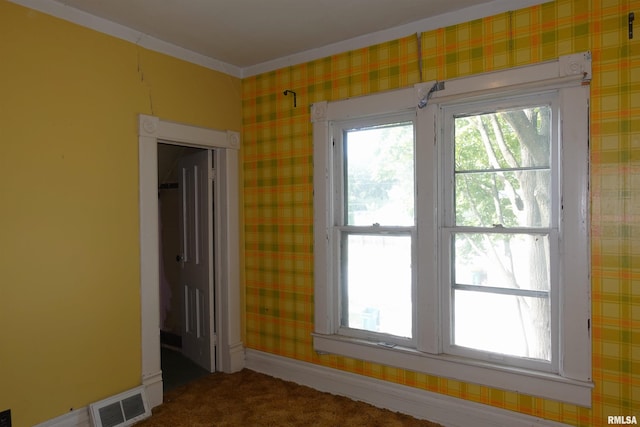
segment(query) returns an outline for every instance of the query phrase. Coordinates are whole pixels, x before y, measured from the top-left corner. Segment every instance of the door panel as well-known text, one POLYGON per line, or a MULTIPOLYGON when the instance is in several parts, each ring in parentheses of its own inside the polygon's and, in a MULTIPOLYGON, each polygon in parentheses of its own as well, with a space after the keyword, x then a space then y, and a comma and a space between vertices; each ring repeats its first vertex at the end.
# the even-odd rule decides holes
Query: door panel
POLYGON ((215 354, 213 332, 213 276, 210 268, 213 264, 212 255, 212 210, 211 193, 212 184, 208 174, 211 169, 211 156, 208 150, 203 151, 181 158, 179 165, 179 174, 181 197, 180 226, 181 242, 181 273, 180 277, 183 295, 182 350, 184 355, 210 372, 215 371, 215 354))

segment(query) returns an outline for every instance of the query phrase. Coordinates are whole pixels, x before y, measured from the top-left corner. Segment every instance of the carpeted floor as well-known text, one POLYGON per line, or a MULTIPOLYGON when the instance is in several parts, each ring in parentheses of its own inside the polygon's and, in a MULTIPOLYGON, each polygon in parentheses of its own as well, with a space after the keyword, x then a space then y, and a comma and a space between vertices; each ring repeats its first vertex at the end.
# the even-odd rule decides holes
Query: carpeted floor
POLYGON ((381 409, 362 402, 357 402, 347 398, 326 393, 245 369, 240 372, 232 374, 216 373, 208 375, 186 385, 178 387, 165 394, 165 403, 154 409, 152 417, 136 425, 142 427, 267 426, 272 427, 323 426, 356 427, 365 426, 370 427, 381 426, 438 427, 439 425, 387 410, 381 409))

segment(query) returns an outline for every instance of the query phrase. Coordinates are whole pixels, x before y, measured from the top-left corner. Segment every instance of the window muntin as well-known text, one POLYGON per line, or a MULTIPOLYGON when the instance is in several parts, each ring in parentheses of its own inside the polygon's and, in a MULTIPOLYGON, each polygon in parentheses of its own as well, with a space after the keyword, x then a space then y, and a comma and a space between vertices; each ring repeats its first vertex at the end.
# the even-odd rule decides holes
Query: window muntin
POLYGON ((405 344, 413 337, 415 280, 413 269, 415 230, 414 118, 390 116, 345 123, 334 123, 336 164, 341 166, 336 171, 336 181, 340 183, 335 206, 336 230, 340 247, 336 254, 339 273, 339 332, 345 335, 381 339, 405 344))
POLYGON ((443 109, 445 128, 451 129, 451 148, 446 155, 451 185, 444 193, 450 192, 451 208, 442 228, 444 246, 449 247, 450 273, 446 293, 450 321, 444 323, 445 351, 476 358, 503 361, 503 363, 556 371, 558 330, 553 313, 557 306, 553 298, 558 281, 553 275, 557 273, 558 199, 558 163, 556 154, 558 149, 557 114, 553 92, 535 97, 528 96, 520 99, 501 100, 501 106, 486 100, 483 104, 451 106, 443 109))

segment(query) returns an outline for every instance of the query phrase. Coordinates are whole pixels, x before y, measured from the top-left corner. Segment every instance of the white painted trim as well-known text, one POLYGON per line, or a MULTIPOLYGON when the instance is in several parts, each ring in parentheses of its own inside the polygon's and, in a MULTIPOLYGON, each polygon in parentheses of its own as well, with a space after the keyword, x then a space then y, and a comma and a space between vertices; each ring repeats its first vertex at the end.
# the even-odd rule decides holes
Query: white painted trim
POLYGON ((89 411, 88 407, 84 407, 69 412, 65 414, 36 425, 33 427, 90 427, 90 420, 89 411))
MULTIPOLYGON (((314 209, 313 221, 314 225, 314 259, 315 265, 322 265, 326 268, 314 268, 314 283, 328 283, 333 267, 329 249, 329 233, 333 208, 331 194, 328 190, 331 185, 333 174, 330 169, 332 163, 330 159, 331 149, 328 143, 329 137, 329 127, 326 115, 327 111, 327 101, 311 105, 311 119, 313 123, 314 181, 313 202, 314 206, 323 206, 327 209, 319 210, 314 209)), ((327 334, 333 333, 333 319, 334 315, 333 292, 333 287, 325 287, 325 293, 318 294, 317 285, 314 294, 315 332, 327 334)))
POLYGON ((56 0, 8 0, 14 3, 30 8, 120 39, 125 40, 151 50, 155 51, 240 78, 248 77, 290 66, 307 62, 397 39, 413 34, 424 32, 477 19, 544 3, 549 0, 495 0, 422 20, 338 42, 319 48, 306 51, 242 68, 175 45, 122 25, 90 14, 68 6, 56 0))
POLYGON ((539 396, 557 401, 588 407, 591 405, 591 392, 594 385, 590 382, 566 378, 556 374, 529 370, 522 368, 499 365, 459 356, 443 354, 430 354, 413 349, 400 347, 387 348, 374 342, 346 337, 335 334, 327 335, 313 334, 314 349, 323 353, 343 355, 356 359, 433 375, 456 380, 534 396, 539 396))
MULTIPOLYGON (((591 353, 583 351, 585 347, 590 348, 591 340, 591 274, 590 257, 589 172, 589 133, 588 126, 563 126, 563 141, 561 159, 563 170, 562 176, 563 206, 562 212, 563 236, 560 246, 563 262, 562 280, 568 285, 562 287, 560 295, 560 321, 561 331, 568 331, 562 339, 561 355, 564 359, 572 362, 563 365, 561 372, 563 376, 577 379, 592 378, 592 362, 591 353), (566 305, 577 306, 579 310, 569 310, 566 305)), ((589 86, 579 86, 564 90, 560 95, 574 100, 574 102, 561 102, 561 117, 569 123, 579 123, 580 118, 589 117, 589 86)))
MULTIPOLYGON (((493 97, 498 89, 502 95, 522 95, 529 92, 537 92, 541 86, 550 89, 555 89, 580 85, 582 83, 590 81, 592 77, 591 51, 576 54, 563 56, 555 60, 474 75, 446 80, 443 89, 433 92, 430 103, 446 104, 461 99, 467 101, 478 100, 488 97, 493 97)), ((423 98, 435 82, 418 83, 414 86, 418 94, 419 100, 423 98)))
MULTIPOLYGON (((158 231, 157 170, 157 139, 152 135, 157 131, 158 119, 154 117, 146 117, 140 122, 141 128, 139 138, 139 188, 140 242, 141 302, 141 328, 142 384, 149 385, 149 379, 161 376, 159 300, 159 257, 158 253, 159 241, 158 231)), ((149 398, 149 403, 152 408, 162 403, 162 382, 153 381, 147 391, 149 398)))
POLYGON ((228 372, 240 370, 244 365, 244 356, 241 332, 240 282, 239 277, 240 256, 239 243, 239 164, 238 160, 239 134, 235 132, 214 130, 165 121, 153 116, 139 115, 139 156, 140 240, 142 383, 146 388, 149 403, 152 408, 162 403, 162 385, 160 363, 159 280, 158 222, 157 178, 157 142, 169 142, 208 149, 217 148, 218 190, 219 205, 227 207, 220 212, 219 231, 216 244, 219 248, 217 261, 216 291, 218 295, 216 309, 218 326, 216 352, 218 363, 217 370, 228 372))
POLYGON ((148 403, 152 407, 152 402, 163 402, 163 387, 162 372, 159 370, 147 375, 143 375, 142 380, 142 384, 145 388, 148 403))
POLYGON ((318 117, 312 119, 314 123, 319 123, 323 120, 328 121, 346 121, 352 119, 358 119, 365 118, 369 116, 378 116, 386 114, 397 114, 405 110, 415 111, 417 103, 416 88, 412 87, 405 88, 387 91, 376 95, 366 95, 334 101, 327 103, 325 115, 321 121, 318 117))
POLYGON ((218 192, 219 204, 227 206, 227 210, 219 210, 216 242, 218 253, 223 255, 215 258, 218 263, 215 282, 216 296, 217 354, 217 370, 229 373, 241 370, 244 366, 244 345, 242 341, 241 318, 240 276, 239 205, 239 162, 238 151, 235 146, 239 141, 240 135, 236 132, 227 132, 226 139, 227 149, 217 151, 216 166, 217 173, 216 188, 218 192))
MULTIPOLYGON (((538 92, 542 86, 548 89, 576 86, 591 79, 591 52, 562 56, 557 59, 534 64, 462 77, 443 81, 443 89, 431 93, 429 104, 446 104, 460 99, 469 100, 476 100, 488 97, 494 97, 497 92, 505 96, 511 93, 521 95, 527 92, 538 92)), ((416 83, 414 86, 391 90, 372 95, 363 95, 329 102, 325 101, 314 103, 311 107, 311 121, 316 125, 321 126, 323 122, 336 120, 343 121, 355 118, 360 119, 364 117, 396 113, 405 110, 415 110, 420 101, 425 97, 436 81, 416 83)))
POLYGON ((245 349, 243 343, 241 342, 234 345, 229 345, 229 350, 230 358, 228 368, 223 372, 236 372, 241 370, 245 368, 246 362, 245 349))
POLYGON ((524 414, 427 391, 321 366, 254 350, 246 349, 246 367, 252 370, 314 388, 321 391, 344 396, 371 404, 375 406, 410 415, 416 418, 429 420, 450 427, 465 427, 471 425, 478 427, 567 427, 564 424, 524 414))

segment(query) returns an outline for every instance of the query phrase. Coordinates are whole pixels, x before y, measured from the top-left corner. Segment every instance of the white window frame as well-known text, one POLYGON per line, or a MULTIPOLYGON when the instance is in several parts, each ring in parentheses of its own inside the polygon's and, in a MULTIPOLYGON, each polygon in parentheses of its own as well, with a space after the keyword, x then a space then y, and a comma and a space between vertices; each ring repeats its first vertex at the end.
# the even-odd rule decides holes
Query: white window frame
MULTIPOLYGON (((409 236, 411 241, 411 257, 409 261, 413 267, 417 264, 416 253, 416 224, 402 226, 387 224, 366 226, 360 225, 349 225, 345 223, 345 213, 346 207, 343 202, 345 198, 344 190, 346 186, 344 172, 344 133, 355 128, 366 128, 387 124, 411 122, 414 129, 413 136, 414 150, 415 154, 415 139, 416 113, 412 110, 398 114, 386 114, 382 116, 369 117, 340 121, 335 121, 330 124, 330 128, 333 151, 332 155, 333 191, 334 202, 333 223, 334 261, 341 259, 341 245, 342 237, 359 234, 383 236, 409 236)), ((352 328, 342 325, 342 312, 344 303, 339 296, 343 280, 342 265, 335 265, 333 283, 337 284, 336 289, 338 309, 334 313, 333 323, 338 325, 337 334, 349 337, 375 341, 389 345, 399 345, 407 347, 416 347, 416 341, 414 335, 416 328, 416 308, 414 303, 411 308, 412 314, 412 337, 395 336, 387 333, 361 330, 352 328)), ((416 282, 417 274, 412 267, 411 287, 412 301, 416 301, 416 282)), ((415 208, 415 176, 414 178, 414 210, 415 208)))
POLYGON ((499 360, 502 364, 552 372, 559 372, 558 343, 557 335, 559 331, 557 309, 553 306, 550 313, 551 332, 551 358, 550 362, 514 356, 500 355, 487 351, 453 345, 453 303, 451 299, 451 279, 447 274, 453 270, 450 237, 461 230, 483 233, 481 228, 459 226, 455 224, 454 186, 453 181, 454 170, 453 117, 458 114, 475 114, 486 111, 515 108, 525 105, 548 105, 552 112, 550 151, 551 194, 550 219, 551 223, 545 227, 523 227, 512 231, 508 228, 495 230, 496 233, 520 233, 524 231, 535 234, 548 234, 550 247, 550 302, 555 304, 559 296, 559 254, 560 196, 559 182, 562 171, 559 149, 561 145, 559 117, 562 104, 560 97, 561 91, 553 89, 548 91, 521 94, 507 97, 498 94, 497 99, 480 100, 472 103, 462 102, 442 103, 438 112, 442 122, 441 131, 436 136, 439 140, 442 189, 440 203, 443 207, 439 220, 439 244, 442 276, 440 282, 443 288, 441 306, 443 313, 441 327, 444 353, 486 360, 499 360))
POLYGON ((331 353, 433 375, 556 400, 587 407, 591 407, 591 362, 588 161, 588 133, 589 82, 591 78, 590 52, 561 57, 555 61, 446 81, 443 89, 429 93, 435 82, 422 83, 410 88, 332 102, 320 102, 312 105, 311 115, 314 137, 314 245, 315 314, 314 349, 321 354, 331 353), (442 123, 441 108, 453 103, 537 92, 556 89, 559 93, 562 146, 561 150, 562 234, 559 244, 561 285, 557 287, 559 341, 557 367, 554 371, 545 371, 445 353, 442 330, 444 312, 440 245, 438 235, 442 221, 441 190, 439 185, 441 152, 438 148, 438 132, 442 123), (336 184, 332 153, 332 123, 342 121, 416 111, 416 172, 417 282, 415 306, 419 307, 416 314, 415 347, 387 346, 373 340, 339 334, 339 290, 335 278, 335 210, 333 193, 336 184), (429 97, 426 108, 417 108, 418 103, 427 99, 427 93, 429 97))

